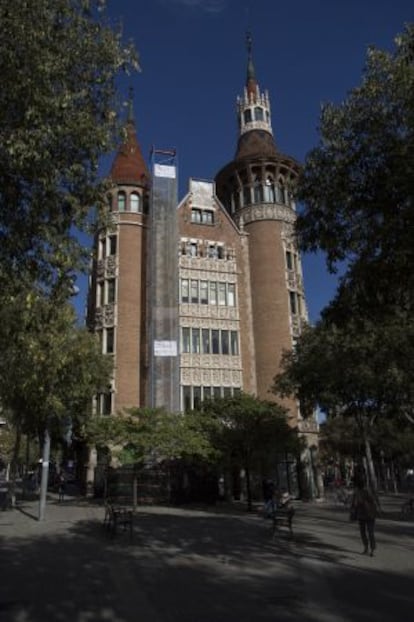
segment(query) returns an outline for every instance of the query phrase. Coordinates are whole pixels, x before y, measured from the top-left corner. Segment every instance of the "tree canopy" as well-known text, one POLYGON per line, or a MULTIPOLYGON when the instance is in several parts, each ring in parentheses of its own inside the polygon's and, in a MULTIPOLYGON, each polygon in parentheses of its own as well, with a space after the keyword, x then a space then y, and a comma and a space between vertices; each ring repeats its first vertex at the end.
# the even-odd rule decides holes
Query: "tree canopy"
MULTIPOLYGON (((329 104, 323 105, 320 122, 320 143, 308 154, 299 183, 298 198, 304 205, 297 221, 297 229, 302 249, 312 251, 321 250, 326 253, 329 268, 334 269, 338 262, 346 260, 360 281, 363 273, 361 267, 369 262, 370 274, 374 270, 379 285, 385 278, 389 286, 396 277, 395 287, 399 284, 400 271, 413 264, 414 242, 414 61, 413 57, 414 37, 414 25, 409 25, 395 41, 397 47, 391 52, 370 48, 361 85, 353 89, 340 105, 329 104)), ((413 289, 412 270, 404 284, 413 289)), ((381 289, 381 295, 386 297, 386 286, 381 289)))
POLYGON ((0 322, 2 357, 0 364, 0 403, 17 432, 17 442, 20 433, 36 434, 45 426, 48 415, 63 419, 69 415, 79 420, 91 411, 92 395, 103 382, 108 383, 108 361, 104 361, 94 337, 78 327, 70 302, 76 273, 88 267, 89 251, 81 234, 89 232, 91 208, 100 213, 105 199, 105 184, 101 179, 98 167, 101 156, 113 150, 121 131, 117 78, 122 73, 137 69, 137 55, 133 46, 122 41, 121 31, 114 28, 105 17, 105 3, 100 0, 18 0, 11 2, 0 0, 0 64, 2 80, 0 95, 0 322))
POLYGON ((119 130, 116 78, 120 71, 134 69, 137 59, 133 47, 122 44, 121 37, 103 18, 104 2, 92 0, 39 0, 35 2, 0 0, 0 61, 2 80, 0 99, 0 274, 5 284, 43 283, 48 291, 63 288, 66 295, 70 292, 74 271, 81 267, 86 255, 75 231, 86 229, 91 206, 100 207, 104 198, 98 169, 99 157, 113 149, 119 130))

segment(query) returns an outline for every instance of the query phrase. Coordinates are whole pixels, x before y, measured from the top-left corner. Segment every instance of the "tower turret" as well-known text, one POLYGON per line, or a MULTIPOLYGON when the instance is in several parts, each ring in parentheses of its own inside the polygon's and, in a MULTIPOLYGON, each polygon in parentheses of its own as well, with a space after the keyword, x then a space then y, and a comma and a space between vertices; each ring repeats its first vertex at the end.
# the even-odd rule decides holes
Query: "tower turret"
MULTIPOLYGON (((234 160, 225 166, 216 176, 217 195, 236 223, 248 233, 250 265, 250 280, 252 296, 252 321, 254 337, 257 390, 258 396, 263 399, 271 398, 270 388, 278 371, 283 350, 292 348, 293 340, 298 336, 306 315, 300 258, 294 243, 293 226, 296 216, 291 190, 299 174, 299 166, 294 159, 281 153, 275 145, 270 114, 270 99, 268 93, 260 90, 252 58, 252 40, 249 33, 247 39, 247 75, 243 96, 237 99, 237 108, 239 127, 239 136, 234 160)), ((298 414, 296 404, 288 404, 295 418, 298 414)))

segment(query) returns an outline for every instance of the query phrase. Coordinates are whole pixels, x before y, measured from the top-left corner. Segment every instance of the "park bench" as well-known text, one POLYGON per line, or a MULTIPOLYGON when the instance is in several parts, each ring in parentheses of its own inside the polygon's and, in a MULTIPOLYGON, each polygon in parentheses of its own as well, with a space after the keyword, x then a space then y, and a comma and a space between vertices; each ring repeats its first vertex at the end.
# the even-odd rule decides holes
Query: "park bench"
POLYGON ((134 510, 132 506, 119 503, 119 501, 106 500, 105 505, 104 526, 112 538, 114 538, 119 527, 122 527, 125 532, 127 528, 129 528, 130 538, 133 539, 134 515, 134 510))

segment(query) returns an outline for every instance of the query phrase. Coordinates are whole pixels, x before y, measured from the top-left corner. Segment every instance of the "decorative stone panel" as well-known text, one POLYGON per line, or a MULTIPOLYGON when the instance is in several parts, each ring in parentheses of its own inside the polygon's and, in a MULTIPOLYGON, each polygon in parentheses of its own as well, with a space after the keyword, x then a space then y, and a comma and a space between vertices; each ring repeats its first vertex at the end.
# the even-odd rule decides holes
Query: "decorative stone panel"
POLYGON ((267 204, 265 205, 254 205, 243 208, 236 213, 235 217, 237 224, 242 217, 244 225, 260 220, 275 220, 294 224, 296 218, 296 214, 291 208, 280 204, 267 204))

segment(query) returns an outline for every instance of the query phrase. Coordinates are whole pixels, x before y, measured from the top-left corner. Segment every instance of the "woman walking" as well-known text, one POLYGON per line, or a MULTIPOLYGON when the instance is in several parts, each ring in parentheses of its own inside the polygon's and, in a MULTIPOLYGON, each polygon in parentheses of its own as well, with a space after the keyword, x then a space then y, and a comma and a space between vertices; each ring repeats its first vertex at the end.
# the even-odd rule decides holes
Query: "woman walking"
POLYGON ((351 519, 358 520, 361 539, 364 547, 362 554, 370 554, 372 557, 376 548, 375 531, 375 521, 378 514, 379 504, 376 497, 364 484, 362 480, 356 480, 354 484, 355 488, 351 504, 351 519))

